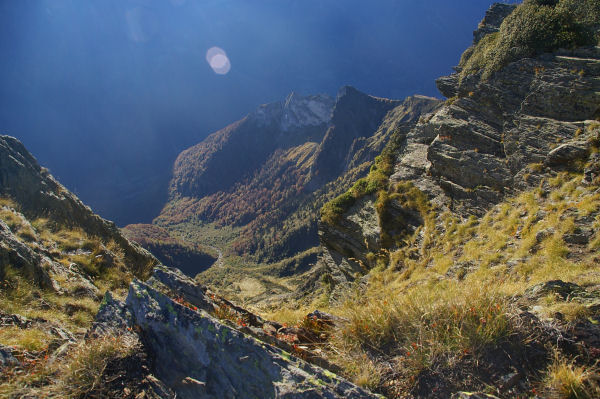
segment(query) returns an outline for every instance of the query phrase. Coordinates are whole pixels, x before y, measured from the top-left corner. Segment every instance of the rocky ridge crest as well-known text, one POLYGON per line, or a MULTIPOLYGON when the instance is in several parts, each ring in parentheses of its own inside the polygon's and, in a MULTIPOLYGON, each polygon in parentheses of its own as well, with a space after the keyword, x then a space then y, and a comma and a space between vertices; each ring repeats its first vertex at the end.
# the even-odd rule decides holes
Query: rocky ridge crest
MULTIPOLYGON (((142 376, 143 380, 154 379, 168 397, 194 398, 241 397, 276 398, 359 398, 381 397, 356 386, 327 370, 306 362, 298 357, 303 350, 278 339, 285 328, 277 323, 269 323, 219 297, 206 288, 192 281, 176 269, 157 267, 150 280, 145 283, 137 280, 132 283, 125 302, 120 302, 107 295, 100 310, 91 334, 130 334, 143 343, 145 350, 154 361, 153 374, 142 376), (265 338, 275 345, 265 343, 265 338), (227 317, 220 320, 217 315, 227 317), (279 348, 277 344, 292 352, 279 348)), ((148 390, 152 395, 156 396, 155 390, 148 390)))

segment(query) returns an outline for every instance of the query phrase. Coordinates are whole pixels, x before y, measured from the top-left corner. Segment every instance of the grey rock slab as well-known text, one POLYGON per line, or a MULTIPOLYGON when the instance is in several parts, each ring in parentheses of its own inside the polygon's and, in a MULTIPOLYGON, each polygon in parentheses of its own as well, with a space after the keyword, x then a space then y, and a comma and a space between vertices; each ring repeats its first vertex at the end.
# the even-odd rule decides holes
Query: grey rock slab
POLYGON ((5 267, 9 265, 23 271, 25 275, 41 287, 57 290, 57 285, 50 277, 48 273, 42 266, 44 257, 34 251, 13 234, 10 228, 4 221, 0 220, 0 279, 4 279, 5 267))
POLYGON ((206 287, 196 282, 175 268, 171 268, 160 265, 154 268, 152 276, 147 283, 155 288, 166 288, 169 293, 173 296, 179 297, 200 309, 212 314, 219 308, 225 307, 231 312, 235 313, 240 319, 244 319, 249 325, 256 327, 261 327, 266 322, 262 318, 214 294, 206 287))
POLYGON ((2 345, 0 345, 0 367, 10 367, 20 365, 20 362, 13 356, 12 351, 10 348, 2 345))
POLYGON ((126 302, 149 350, 153 353, 156 367, 155 375, 175 391, 180 398, 366 398, 378 397, 338 377, 334 374, 296 358, 284 351, 259 341, 221 323, 208 315, 195 311, 174 301, 145 283, 135 280, 131 285, 126 302))
POLYGON ((524 294, 526 298, 535 299, 540 298, 549 294, 554 294, 559 296, 564 300, 569 298, 578 297, 584 298, 590 296, 584 288, 574 283, 566 282, 559 280, 551 280, 546 282, 537 284, 527 289, 524 294))
POLYGON ((516 8, 516 5, 512 4, 494 3, 486 12, 484 19, 479 24, 478 29, 473 32, 474 44, 478 43, 485 35, 499 31, 500 26, 505 18, 516 8))
POLYGON ((546 165, 558 165, 570 162, 587 158, 589 152, 584 143, 565 143, 557 147, 549 152, 545 161, 546 165))

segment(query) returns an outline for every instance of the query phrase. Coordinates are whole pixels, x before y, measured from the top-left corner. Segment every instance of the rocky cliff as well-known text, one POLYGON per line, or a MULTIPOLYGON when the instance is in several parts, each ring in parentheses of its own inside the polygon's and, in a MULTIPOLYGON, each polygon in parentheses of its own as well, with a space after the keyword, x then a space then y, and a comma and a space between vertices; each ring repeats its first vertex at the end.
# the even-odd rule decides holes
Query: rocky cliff
MULTIPOLYGON (((442 94, 448 98, 444 106, 418 123, 414 128, 402 135, 400 144, 394 153, 394 170, 389 179, 388 194, 393 197, 401 184, 408 182, 424 194, 440 215, 448 211, 463 217, 480 216, 508 196, 539 185, 544 178, 562 171, 584 172, 591 177, 597 161, 595 153, 598 143, 598 118, 600 110, 600 47, 590 47, 562 50, 512 62, 488 78, 483 78, 481 72, 461 78, 460 69, 452 75, 438 79, 437 84, 442 94)), ((363 273, 367 263, 366 254, 397 248, 398 242, 382 246, 380 238, 386 228, 381 222, 382 209, 375 208, 376 196, 372 195, 350 209, 337 224, 322 223, 319 231, 324 253, 321 263, 331 275, 346 275, 363 273)), ((417 209, 408 207, 396 198, 387 202, 387 211, 397 215, 402 212, 403 228, 410 234, 424 224, 425 215, 417 209)), ((494 5, 474 35, 474 46, 487 34, 497 32, 502 21, 515 6, 494 5)), ((398 217, 388 214, 387 219, 398 217)))
POLYGON ((113 241, 124 251, 124 256, 134 272, 141 276, 145 275, 156 261, 152 255, 137 245, 125 239, 114 223, 105 220, 95 214, 75 196, 54 179, 46 169, 41 167, 36 160, 17 139, 7 136, 0 136, 0 196, 12 200, 27 219, 45 218, 54 223, 73 229, 82 229, 91 235, 96 236, 106 242, 113 241))
POLYGON ((475 33, 473 46, 465 52, 456 73, 436 81, 441 93, 447 97, 443 106, 422 117, 416 125, 396 135, 376 159, 368 175, 322 208, 319 229, 322 252, 295 299, 306 300, 306 291, 326 296, 333 311, 348 318, 350 324, 330 340, 336 351, 341 351, 354 377, 393 397, 596 397, 600 392, 595 365, 599 346, 598 311, 598 226, 600 213, 598 149, 600 145, 599 96, 600 57, 597 2, 568 0, 551 2, 527 1, 518 6, 493 5, 475 33), (566 46, 540 45, 540 36, 556 44, 557 30, 573 31, 566 46), (512 51, 502 44, 511 43, 512 51))
POLYGON ((0 379, 0 395, 4 397, 39 397, 48 385, 55 387, 44 394, 77 396, 76 383, 63 390, 60 386, 51 384, 51 376, 67 372, 59 365, 79 352, 85 345, 82 338, 95 316, 105 290, 111 290, 117 296, 122 295, 134 277, 147 278, 158 261, 148 252, 125 238, 114 224, 99 217, 59 183, 34 158, 17 139, 0 135, 0 346, 2 375, 0 379), (35 374, 44 369, 48 374, 35 374))

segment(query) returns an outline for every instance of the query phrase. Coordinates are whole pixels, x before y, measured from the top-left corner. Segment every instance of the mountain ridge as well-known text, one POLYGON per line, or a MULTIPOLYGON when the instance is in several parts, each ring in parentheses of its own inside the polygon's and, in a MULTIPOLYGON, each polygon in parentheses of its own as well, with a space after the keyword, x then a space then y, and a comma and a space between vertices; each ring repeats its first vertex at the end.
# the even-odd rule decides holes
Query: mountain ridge
POLYGON ((600 396, 600 255, 600 5, 592 0, 528 0, 514 7, 495 5, 489 10, 452 75, 438 79, 441 93, 451 95, 445 102, 417 95, 401 101, 376 98, 344 86, 334 103, 323 97, 298 98, 294 93, 278 103, 267 105, 184 153, 173 195, 154 225, 130 225, 122 233, 161 251, 186 250, 183 257, 162 258, 192 266, 184 272, 162 265, 85 206, 43 170, 16 139, 0 136, 0 278, 0 366, 0 394, 111 397, 323 397, 506 398, 512 397, 591 398, 600 396), (198 275, 203 248, 214 263, 198 275), (230 155, 241 148, 252 153, 233 159, 230 155))
MULTIPOLYGON (((304 142, 290 140, 270 144, 260 150, 265 161, 252 172, 245 168, 233 177, 229 176, 230 187, 203 197, 204 190, 198 191, 198 196, 188 196, 174 188, 169 202, 153 223, 171 231, 186 241, 219 247, 224 255, 240 266, 246 262, 257 271, 252 274, 255 283, 267 289, 259 296, 264 299, 270 292, 276 295, 289 290, 277 285, 270 291, 273 281, 263 278, 259 271, 264 269, 262 264, 274 264, 271 274, 287 276, 290 280, 285 285, 298 285, 299 274, 289 274, 288 264, 305 265, 316 260, 314 250, 318 245, 317 224, 318 210, 331 196, 344 190, 357 178, 366 175, 372 161, 392 136, 416 123, 421 115, 433 111, 440 104, 439 100, 423 96, 413 96, 401 101, 376 98, 362 93, 350 86, 341 88, 326 123, 311 126, 309 130, 278 132, 265 127, 282 126, 281 109, 294 95, 281 102, 263 106, 237 124, 232 125, 182 154, 182 158, 195 158, 190 162, 205 162, 207 158, 200 152, 187 153, 206 147, 214 140, 243 126, 253 126, 258 115, 260 122, 255 138, 259 144, 262 136, 303 138, 304 142), (208 237, 215 234, 221 237, 218 243, 208 237), (344 122, 348 117, 358 123, 344 122), (265 121, 266 114, 271 114, 271 120, 265 121)), ((251 130, 241 130, 227 137, 233 147, 244 141, 244 151, 251 151, 247 144, 251 130), (236 134, 243 138, 234 145, 236 134)), ((236 283, 217 275, 225 270, 208 269, 205 277, 211 281, 221 280, 223 290, 236 287, 236 283)), ((176 173, 173 181, 177 183, 180 175, 176 173)), ((216 175, 209 178, 224 182, 216 175)), ((299 272, 307 268, 303 266, 295 269, 299 272)), ((228 157, 216 151, 215 156, 228 157)))

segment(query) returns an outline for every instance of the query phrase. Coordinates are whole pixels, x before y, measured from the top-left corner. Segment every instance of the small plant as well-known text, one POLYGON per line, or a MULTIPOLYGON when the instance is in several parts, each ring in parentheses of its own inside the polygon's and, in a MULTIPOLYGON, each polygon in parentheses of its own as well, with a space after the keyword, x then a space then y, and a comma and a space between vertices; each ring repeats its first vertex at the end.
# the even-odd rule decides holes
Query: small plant
POLYGON ((542 384, 541 391, 553 397, 568 399, 584 399, 598 397, 600 396, 600 375, 597 368, 591 367, 577 366, 571 361, 563 357, 557 353, 549 369, 546 377, 542 384))
POLYGON ((19 347, 28 351, 39 351, 47 347, 51 337, 46 331, 36 328, 20 328, 16 326, 8 326, 0 328, 0 342, 4 345, 19 347))
POLYGON ((441 284, 440 286, 426 290, 422 288, 404 294, 400 296, 384 295, 377 298, 362 298, 360 307, 353 306, 346 315, 350 321, 342 330, 335 335, 333 342, 335 352, 355 352, 354 365, 348 365, 355 378, 359 378, 364 369, 361 365, 366 353, 384 353, 401 359, 403 366, 415 373, 431 364, 433 360, 441 355, 461 357, 464 353, 476 353, 488 345, 494 345, 507 338, 511 332, 511 322, 508 316, 510 305, 508 301, 500 295, 478 289, 472 289, 454 284, 441 284))
POLYGON ((131 355, 135 349, 138 343, 133 337, 125 335, 117 336, 105 336, 80 343, 75 349, 70 352, 63 368, 61 366, 61 377, 58 385, 63 385, 66 389, 72 393, 81 395, 97 386, 107 365, 111 361, 131 355))
POLYGON ((388 180, 389 176, 393 173, 393 158, 391 154, 391 150, 387 151, 383 150, 382 155, 376 157, 367 177, 360 179, 347 191, 324 205, 321 210, 321 221, 330 224, 334 224, 338 222, 341 217, 359 198, 375 193, 387 190, 388 180))

